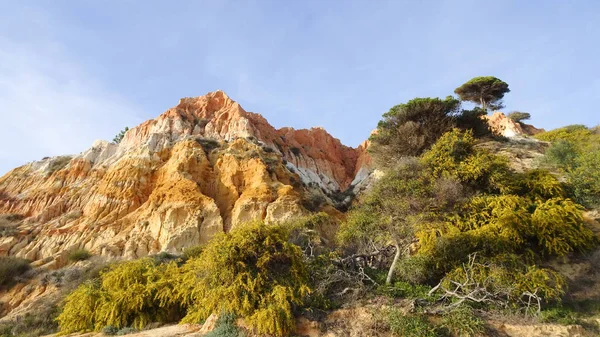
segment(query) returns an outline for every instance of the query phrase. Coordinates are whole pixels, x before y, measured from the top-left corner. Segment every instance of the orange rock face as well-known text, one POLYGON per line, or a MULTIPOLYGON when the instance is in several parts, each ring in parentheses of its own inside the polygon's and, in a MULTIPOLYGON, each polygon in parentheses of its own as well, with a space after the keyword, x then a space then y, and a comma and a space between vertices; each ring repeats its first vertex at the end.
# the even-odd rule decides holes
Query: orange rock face
POLYGON ((132 258, 165 251, 174 252, 206 241, 219 231, 226 231, 245 222, 257 219, 275 222, 306 213, 301 201, 307 185, 318 186, 327 193, 343 190, 358 184, 368 176, 370 159, 366 151, 366 143, 355 149, 343 145, 321 128, 298 130, 290 128, 274 129, 261 115, 245 111, 220 90, 201 97, 181 99, 178 105, 159 116, 129 130, 119 145, 97 140, 89 150, 77 156, 49 158, 17 168, 0 178, 0 214, 19 214, 25 216, 14 235, 0 237, 0 255, 14 255, 52 266, 64 265, 69 250, 83 248, 104 256, 132 258))
POLYGON ((511 137, 527 135, 532 135, 543 132, 546 130, 536 128, 532 125, 516 122, 509 118, 502 112, 495 112, 490 116, 484 116, 487 120, 493 132, 499 135, 507 137, 511 137))

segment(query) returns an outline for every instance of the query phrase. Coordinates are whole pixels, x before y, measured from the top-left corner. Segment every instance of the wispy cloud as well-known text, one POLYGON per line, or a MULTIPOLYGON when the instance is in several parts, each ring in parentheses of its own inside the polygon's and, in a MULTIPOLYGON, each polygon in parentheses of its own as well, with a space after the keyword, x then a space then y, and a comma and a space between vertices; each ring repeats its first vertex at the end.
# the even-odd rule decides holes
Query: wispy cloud
MULTIPOLYGON (((17 40, 0 35, 0 142, 0 175, 17 166, 43 157, 69 153, 75 154, 87 149, 96 138, 109 138, 126 125, 135 125, 141 121, 137 109, 126 99, 97 83, 79 64, 76 58, 70 55, 68 48, 52 38, 52 25, 41 13, 29 10, 28 14, 37 16, 34 22, 38 25, 34 35, 22 36, 17 40)), ((22 28, 18 26, 11 29, 22 28)))
POLYGON ((600 46, 591 39, 598 30, 600 7, 597 1, 568 2, 552 0, 544 6, 522 1, 485 2, 470 0, 439 0, 425 3, 410 1, 379 1, 376 6, 366 6, 364 1, 306 1, 300 2, 239 0, 214 2, 183 0, 174 5, 165 1, 147 0, 142 7, 139 1, 0 1, 0 172, 22 163, 48 155, 78 152, 88 147, 95 138, 109 139, 125 125, 132 126, 143 119, 152 118, 176 103, 179 97, 200 95, 216 89, 223 89, 246 109, 261 113, 276 127, 286 126, 301 127, 322 126, 346 144, 357 145, 365 139, 385 111, 394 105, 416 97, 449 95, 459 85, 473 76, 492 75, 507 81, 512 91, 506 98, 507 108, 532 112, 534 125, 549 128, 576 122, 597 123, 597 114, 593 96, 599 90, 594 75, 600 72, 600 46))

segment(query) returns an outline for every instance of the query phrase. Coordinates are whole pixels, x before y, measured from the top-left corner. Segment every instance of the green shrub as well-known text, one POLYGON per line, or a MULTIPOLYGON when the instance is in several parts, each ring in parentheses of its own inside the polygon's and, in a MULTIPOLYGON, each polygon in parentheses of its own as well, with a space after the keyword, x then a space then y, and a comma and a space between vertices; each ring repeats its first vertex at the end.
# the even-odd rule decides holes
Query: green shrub
POLYGON ((281 224, 290 230, 289 242, 299 246, 310 257, 316 256, 329 253, 331 248, 335 247, 335 237, 338 227, 338 223, 336 219, 323 211, 318 213, 313 213, 309 215, 295 218, 281 224))
POLYGON ((534 137, 541 140, 551 142, 555 142, 560 140, 567 141, 573 144, 583 147, 593 144, 597 140, 599 135, 594 134, 593 132, 584 125, 572 125, 537 134, 534 137))
POLYGON ((444 313, 442 320, 442 326, 446 327, 450 331, 456 336, 461 337, 469 337, 481 335, 485 332, 485 324, 483 320, 475 315, 472 308, 465 305, 461 305, 448 312, 444 313))
POLYGON ((411 257, 400 260, 396 269, 396 274, 399 279, 406 281, 412 284, 422 284, 432 279, 433 276, 431 270, 432 269, 431 262, 432 264, 431 258, 421 255, 411 256, 411 257))
POLYGON ((262 150, 266 153, 274 153, 275 151, 274 149, 268 146, 262 146, 262 150))
POLYGON ((429 210, 437 208, 433 186, 436 179, 429 174, 415 158, 405 158, 392 170, 387 171, 385 175, 376 181, 368 193, 361 197, 362 203, 357 205, 350 211, 345 222, 341 225, 337 236, 339 241, 350 249, 355 249, 362 253, 371 253, 379 247, 388 247, 394 250, 394 260, 388 259, 388 274, 385 280, 386 284, 391 284, 398 261, 402 255, 406 256, 414 237, 414 232, 423 224, 433 220, 435 214, 429 210))
POLYGON ((68 254, 68 260, 72 262, 83 261, 88 259, 92 256, 90 252, 84 249, 76 249, 68 254))
POLYGON ((306 209, 311 212, 315 212, 319 211, 322 205, 326 203, 326 200, 324 196, 318 192, 308 192, 302 200, 302 206, 306 209))
POLYGON ((121 142, 124 137, 125 133, 130 129, 127 127, 126 127, 118 133, 113 139, 113 143, 118 144, 121 142))
POLYGON ((597 244, 597 239, 593 232, 584 225, 582 214, 583 208, 579 205, 569 199, 557 198, 553 198, 539 204, 533 213, 531 219, 531 233, 537 240, 538 244, 544 254, 559 256, 563 256, 575 251, 585 251, 590 249, 597 244))
POLYGON ((544 158, 544 162, 550 166, 556 167, 566 173, 567 181, 573 196, 576 201, 587 207, 591 208, 600 205, 600 135, 597 131, 589 129, 582 125, 576 125, 550 131, 536 136, 540 139, 554 142, 548 150, 544 158))
POLYGON ((431 289, 431 287, 423 285, 416 284, 411 284, 407 282, 399 281, 390 286, 379 286, 378 291, 386 295, 397 298, 421 299, 425 299, 429 298, 428 293, 431 289))
POLYGON ((219 148, 220 146, 219 142, 213 139, 199 137, 201 138, 196 138, 196 142, 202 146, 206 153, 208 153, 215 149, 219 148))
POLYGON ((0 237, 5 237, 12 236, 18 233, 17 225, 0 225, 0 237))
POLYGON ((566 140, 559 140, 554 143, 546 150, 545 155, 542 160, 542 163, 549 166, 558 168, 565 171, 573 167, 578 154, 576 146, 572 143, 566 140))
POLYGON ((553 142, 552 146, 547 150, 542 162, 549 166, 558 168, 565 174, 571 195, 577 202, 589 208, 592 208, 600 205, 600 133, 597 132, 598 128, 593 129, 589 129, 582 125, 573 125, 536 135, 537 138, 544 140, 553 142))
POLYGON ((421 314, 409 314, 405 315, 398 310, 391 310, 388 314, 388 322, 390 329, 395 336, 408 337, 439 337, 438 329, 431 324, 425 315, 421 314))
POLYGON ((242 158, 251 158, 256 159, 261 158, 261 156, 259 152, 255 149, 253 149, 248 151, 247 151, 242 158))
POLYGON ((405 103, 394 106, 382 116, 382 120, 378 123, 377 132, 370 137, 371 143, 369 150, 378 167, 393 167, 402 157, 419 155, 426 150, 443 134, 448 131, 454 126, 453 115, 457 113, 460 102, 449 95, 445 100, 438 98, 416 98, 405 103))
POLYGON ((449 301, 457 300, 475 303, 487 303, 504 307, 511 305, 523 310, 526 314, 537 311, 542 305, 560 301, 565 292, 566 286, 565 278, 555 271, 528 264, 525 257, 512 254, 499 255, 492 258, 480 258, 475 254, 471 254, 467 262, 447 273, 435 289, 440 298, 449 301), (531 297, 527 294, 536 294, 531 297), (485 301, 480 300, 485 297, 485 301))
POLYGON ((539 203, 552 198, 562 198, 566 197, 564 186, 554 175, 547 171, 539 169, 535 169, 519 175, 515 175, 514 180, 514 194, 529 198, 534 203, 539 203))
POLYGON ((0 215, 0 237, 7 236, 12 236, 18 233, 18 228, 19 223, 24 217, 18 214, 8 214, 4 215, 0 215))
POLYGON ((474 136, 478 138, 485 137, 493 136, 493 134, 489 124, 486 119, 483 118, 483 116, 487 115, 487 111, 484 110, 478 107, 474 108, 476 109, 470 110, 462 110, 460 114, 456 118, 456 127, 464 131, 468 130, 472 130, 474 136))
POLYGON ((117 334, 119 330, 118 328, 110 325, 108 326, 107 326, 102 329, 102 333, 106 335, 112 336, 117 334))
POLYGON ((69 156, 58 156, 60 157, 53 158, 50 163, 48 169, 48 173, 51 174, 57 171, 62 169, 70 162, 72 158, 69 156))
POLYGON ((57 319, 62 333, 67 333, 91 331, 107 324, 96 324, 95 311, 98 305, 101 295, 98 282, 89 280, 81 285, 66 297, 64 307, 57 319))
POLYGON ((525 196, 509 195, 495 195, 477 196, 457 206, 456 213, 448 215, 446 223, 422 226, 416 233, 419 243, 418 255, 427 256, 433 260, 431 265, 443 273, 448 271, 451 266, 456 267, 465 262, 468 255, 477 251, 482 256, 491 257, 500 254, 512 253, 523 254, 537 254, 541 257, 556 256, 563 256, 571 252, 581 252, 589 250, 596 245, 597 241, 590 229, 586 227, 582 217, 582 208, 569 199, 558 197, 545 200, 542 196, 563 193, 554 189, 552 181, 543 186, 531 186, 524 192, 525 196))
POLYGON ((299 156, 301 154, 301 150, 297 147, 290 147, 290 151, 296 156, 299 156))
POLYGON ((169 262, 175 260, 179 259, 179 256, 166 252, 161 252, 157 254, 152 256, 153 259, 156 264, 161 264, 169 262))
POLYGON ((38 302, 33 310, 26 313, 14 321, 5 321, 0 324, 0 337, 34 337, 43 336, 55 333, 58 327, 55 319, 58 313, 58 307, 53 304, 49 305, 42 300, 38 302))
POLYGON ((121 329, 115 334, 120 336, 122 335, 125 335, 137 332, 138 331, 134 328, 130 327, 126 327, 121 329))
POLYGON ((565 325, 579 324, 580 321, 576 312, 568 308, 560 306, 549 308, 541 312, 541 318, 543 322, 552 323, 556 323, 560 324, 565 325))
POLYGON ((263 223, 255 223, 241 226, 227 234, 222 233, 213 238, 199 257, 190 259, 182 268, 182 278, 176 284, 184 305, 189 305, 188 311, 182 322, 193 323, 203 322, 211 313, 229 312, 243 318, 259 333, 280 336, 288 335, 294 327, 293 305, 298 305, 309 292, 308 281, 308 273, 301 250, 298 246, 288 243, 289 232, 281 226, 268 226, 263 223))
POLYGON ((13 337, 14 335, 13 333, 14 323, 5 322, 1 322, 0 325, 0 337, 13 337))
POLYGON ((304 302, 304 306, 310 310, 314 309, 327 310, 338 308, 344 299, 343 296, 338 296, 346 289, 359 289, 362 284, 361 280, 354 279, 351 275, 339 272, 343 270, 332 262, 340 257, 334 253, 319 255, 310 260, 309 264, 311 292, 304 302))
POLYGON ((204 245, 196 245, 198 246, 189 247, 183 250, 183 259, 186 260, 200 256, 204 249, 204 245))
POLYGON ((279 336, 288 334, 294 327, 293 305, 299 305, 308 294, 308 271, 300 248, 288 242, 289 230, 280 226, 268 226, 262 223, 243 225, 227 234, 223 233, 211 240, 197 257, 192 257, 179 267, 180 260, 167 262, 150 257, 114 265, 100 274, 100 279, 85 282, 67 297, 62 311, 57 319, 62 333, 99 330, 108 325, 118 328, 131 327, 141 329, 151 322, 174 322, 185 316, 183 322, 200 323, 213 313, 227 311, 242 317, 259 332, 279 336))
POLYGON ((600 148, 596 148, 594 149, 583 153, 576 159, 575 166, 567 175, 569 182, 572 187, 573 195, 576 200, 583 205, 590 208, 600 206, 600 148))
POLYGON ((331 250, 336 247, 335 240, 339 225, 338 219, 323 212, 297 218, 286 222, 282 225, 289 229, 290 233, 288 241, 300 247, 308 260, 309 280, 311 291, 310 295, 306 298, 304 304, 306 308, 326 310, 339 307, 344 300, 351 296, 361 293, 364 287, 364 277, 345 268, 339 262, 341 258, 338 253, 331 250))
POLYGON ((482 149, 476 148, 476 141, 471 130, 463 132, 458 129, 454 129, 442 135, 436 143, 432 146, 430 150, 424 153, 421 158, 422 163, 430 170, 432 175, 439 178, 450 179, 456 179, 468 187, 475 189, 493 193, 505 191, 510 188, 509 183, 510 172, 506 158, 494 155, 482 149))
POLYGON ((219 316, 214 329, 203 337, 244 337, 245 335, 242 330, 235 325, 235 315, 228 313, 224 313, 219 316))
POLYGON ((526 112, 513 111, 506 116, 515 122, 520 123, 525 120, 527 120, 531 118, 531 114, 526 112))
POLYGON ((30 269, 29 261, 20 258, 10 257, 0 257, 0 289, 12 286, 17 279, 26 272, 30 269))
POLYGON ((99 280, 91 280, 84 283, 66 297, 63 309, 57 319, 59 323, 61 332, 68 333, 93 330, 98 331, 107 326, 113 326, 117 328, 132 326, 141 329, 151 322, 173 322, 182 316, 179 305, 175 302, 173 292, 173 280, 179 272, 177 264, 173 262, 157 265, 151 257, 138 260, 112 265, 108 270, 101 272, 99 280))
POLYGON ((264 163, 265 163, 267 167, 267 171, 271 174, 274 172, 273 168, 280 163, 279 157, 263 157, 262 159, 264 163))

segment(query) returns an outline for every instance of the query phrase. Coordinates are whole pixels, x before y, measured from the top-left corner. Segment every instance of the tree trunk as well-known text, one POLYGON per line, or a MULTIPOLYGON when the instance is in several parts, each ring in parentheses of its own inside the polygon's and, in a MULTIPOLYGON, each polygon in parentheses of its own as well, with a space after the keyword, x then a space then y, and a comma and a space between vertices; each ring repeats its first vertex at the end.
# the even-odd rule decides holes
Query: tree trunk
POLYGON ((394 246, 396 249, 395 255, 392 263, 389 269, 388 274, 386 280, 386 285, 390 285, 392 280, 393 274, 396 266, 401 254, 401 251, 400 247, 398 243, 394 242, 394 246))
POLYGON ((486 111, 487 113, 487 108, 486 103, 483 98, 482 96, 480 99, 482 107, 482 109, 486 111))

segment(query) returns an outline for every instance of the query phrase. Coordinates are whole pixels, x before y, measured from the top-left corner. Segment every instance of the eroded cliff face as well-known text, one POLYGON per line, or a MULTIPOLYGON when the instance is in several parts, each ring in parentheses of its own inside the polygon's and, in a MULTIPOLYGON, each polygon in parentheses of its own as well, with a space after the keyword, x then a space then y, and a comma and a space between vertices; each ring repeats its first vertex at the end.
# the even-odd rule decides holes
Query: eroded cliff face
POLYGON ((506 137, 510 138, 520 136, 529 135, 533 135, 546 131, 543 129, 539 129, 531 125, 514 121, 506 116, 504 113, 498 111, 490 115, 484 116, 491 128, 493 133, 506 137))
POLYGON ((287 128, 276 130, 261 115, 247 112, 220 90, 201 97, 182 99, 178 105, 159 116, 129 130, 119 145, 99 140, 88 150, 77 156, 49 158, 14 169, 0 179, 0 214, 18 214, 24 217, 12 235, 0 236, 0 255, 12 255, 29 259, 40 265, 55 267, 64 265, 68 252, 77 248, 84 248, 96 254, 111 257, 135 258, 164 251, 173 252, 208 241, 216 232, 226 231, 245 222, 260 219, 270 222, 280 221, 306 213, 301 201, 309 188, 317 188, 325 194, 331 194, 357 186, 368 176, 370 161, 364 144, 356 149, 345 146, 321 128, 298 130, 287 128))
MULTIPOLYGON (((345 146, 321 128, 297 130, 290 128, 275 129, 259 114, 247 112, 221 90, 199 97, 181 99, 178 105, 128 131, 119 145, 100 140, 80 155, 48 158, 16 168, 0 179, 0 214, 18 214, 24 218, 9 235, 0 236, 0 255, 12 255, 29 259, 40 265, 55 267, 63 266, 69 251, 80 247, 107 257, 135 258, 164 251, 173 252, 208 241, 215 233, 229 230, 245 222, 260 219, 270 222, 280 221, 306 213, 304 200, 318 193, 331 197, 330 204, 346 190, 356 191, 364 186, 371 172, 371 159, 367 153, 368 141, 355 148, 345 146)), ((494 132, 510 137, 538 132, 534 127, 514 122, 500 112, 487 117, 494 132)))

